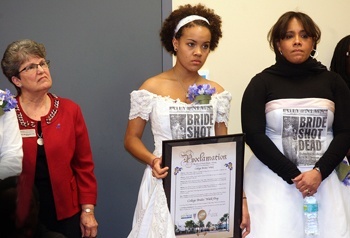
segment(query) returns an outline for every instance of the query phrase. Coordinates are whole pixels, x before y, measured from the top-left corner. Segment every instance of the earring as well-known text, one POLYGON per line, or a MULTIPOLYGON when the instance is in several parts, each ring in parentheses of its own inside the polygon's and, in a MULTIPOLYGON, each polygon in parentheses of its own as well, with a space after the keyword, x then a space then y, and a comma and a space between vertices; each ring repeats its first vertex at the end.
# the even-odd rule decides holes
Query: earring
POLYGON ((349 52, 350 51, 346 52, 346 56, 349 56, 349 52))
POLYGON ((282 51, 280 51, 280 54, 283 55, 282 51))
POLYGON ((310 56, 311 58, 315 59, 318 55, 318 51, 315 49, 314 49, 311 51, 315 53, 312 55, 311 53, 310 56))
POLYGON ((178 49, 176 48, 174 48, 174 50, 176 53, 178 49))

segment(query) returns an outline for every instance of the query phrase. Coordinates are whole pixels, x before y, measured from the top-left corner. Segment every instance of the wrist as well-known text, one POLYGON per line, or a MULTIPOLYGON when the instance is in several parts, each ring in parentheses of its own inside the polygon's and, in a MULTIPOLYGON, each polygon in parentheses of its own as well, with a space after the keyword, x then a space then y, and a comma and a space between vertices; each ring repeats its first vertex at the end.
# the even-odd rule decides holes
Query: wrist
POLYGON ((161 158, 157 157, 153 159, 150 166, 151 166, 152 170, 155 164, 156 160, 161 160, 159 159, 161 158))
POLYGON ((319 173, 319 174, 321 178, 322 181, 322 173, 319 167, 316 166, 312 169, 315 170, 319 173))
POLYGON ((90 214, 94 214, 94 205, 90 204, 85 204, 81 206, 82 212, 85 213, 90 214))
POLYGON ((88 214, 94 214, 94 209, 92 208, 86 208, 81 210, 83 211, 81 212, 88 214))
POLYGON ((320 168, 318 167, 316 167, 312 168, 321 174, 320 168))

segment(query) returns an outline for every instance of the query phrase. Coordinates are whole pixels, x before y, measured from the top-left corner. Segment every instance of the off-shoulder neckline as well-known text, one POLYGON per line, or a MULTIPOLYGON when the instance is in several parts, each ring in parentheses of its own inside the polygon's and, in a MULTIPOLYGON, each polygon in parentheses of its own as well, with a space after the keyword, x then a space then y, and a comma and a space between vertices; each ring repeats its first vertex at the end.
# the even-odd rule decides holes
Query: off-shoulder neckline
MULTIPOLYGON (((182 101, 178 98, 176 99, 172 98, 169 96, 165 96, 153 93, 145 89, 140 89, 132 91, 135 92, 145 92, 149 94, 155 96, 153 97, 161 98, 167 100, 174 101, 172 102, 180 103, 188 105, 191 105, 191 102, 190 104, 182 101)), ((213 94, 213 97, 216 97, 220 95, 229 93, 229 92, 225 90, 222 92, 213 94)))

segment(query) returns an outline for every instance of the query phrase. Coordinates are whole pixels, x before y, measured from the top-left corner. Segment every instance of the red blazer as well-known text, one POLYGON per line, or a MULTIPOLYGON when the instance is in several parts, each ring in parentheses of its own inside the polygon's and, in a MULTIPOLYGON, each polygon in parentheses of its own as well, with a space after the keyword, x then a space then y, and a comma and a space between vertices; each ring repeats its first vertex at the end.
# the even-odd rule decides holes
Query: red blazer
MULTIPOLYGON (((61 220, 72 216, 81 210, 81 204, 96 204, 97 196, 97 182, 93 171, 94 166, 87 128, 80 108, 77 104, 68 99, 60 98, 52 94, 48 94, 52 102, 50 112, 47 116, 41 118, 42 133, 44 141, 44 145, 51 182, 57 215, 57 219, 61 220)), ((23 140, 23 169, 20 177, 18 189, 20 202, 19 201, 18 213, 23 219, 26 216, 30 200, 24 198, 30 198, 34 182, 36 164, 37 148, 37 132, 36 123, 26 116, 21 107, 19 99, 17 97, 18 104, 16 109, 17 117, 23 140), (28 136, 28 129, 32 129, 28 136), (33 128, 35 131, 35 136, 33 136, 33 128)))

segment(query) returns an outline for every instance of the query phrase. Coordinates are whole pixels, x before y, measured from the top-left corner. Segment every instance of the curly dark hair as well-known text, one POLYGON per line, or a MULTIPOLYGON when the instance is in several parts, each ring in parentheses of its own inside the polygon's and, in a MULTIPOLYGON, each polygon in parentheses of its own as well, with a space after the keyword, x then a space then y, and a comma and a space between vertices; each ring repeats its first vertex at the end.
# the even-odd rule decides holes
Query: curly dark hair
POLYGON ((313 38, 315 43, 314 48, 315 50, 317 45, 320 42, 321 34, 320 28, 318 26, 307 14, 300 12, 289 11, 289 12, 284 13, 277 21, 270 30, 267 37, 269 42, 270 48, 274 50, 275 53, 278 57, 280 54, 277 44, 278 42, 286 37, 286 34, 288 27, 290 21, 295 18, 296 19, 303 25, 304 29, 308 36, 313 38))
POLYGON ((346 70, 347 64, 346 65, 347 60, 350 60, 350 55, 349 57, 350 51, 350 35, 348 35, 341 39, 337 44, 335 48, 333 56, 331 61, 330 70, 340 74, 347 84, 350 89, 350 75, 348 75, 346 70))
POLYGON ((210 49, 212 52, 218 45, 219 40, 222 36, 221 25, 221 17, 214 13, 214 10, 208 8, 201 4, 193 6, 189 4, 186 4, 173 11, 164 22, 161 29, 160 34, 161 41, 164 48, 170 53, 176 55, 173 47, 172 40, 174 37, 178 39, 182 36, 182 32, 184 27, 188 28, 196 25, 200 26, 204 26, 209 29, 211 34, 210 49), (209 21, 209 25, 204 21, 200 20, 196 20, 181 27, 175 35, 174 34, 175 29, 180 20, 191 15, 197 15, 201 16, 205 18, 209 21))

